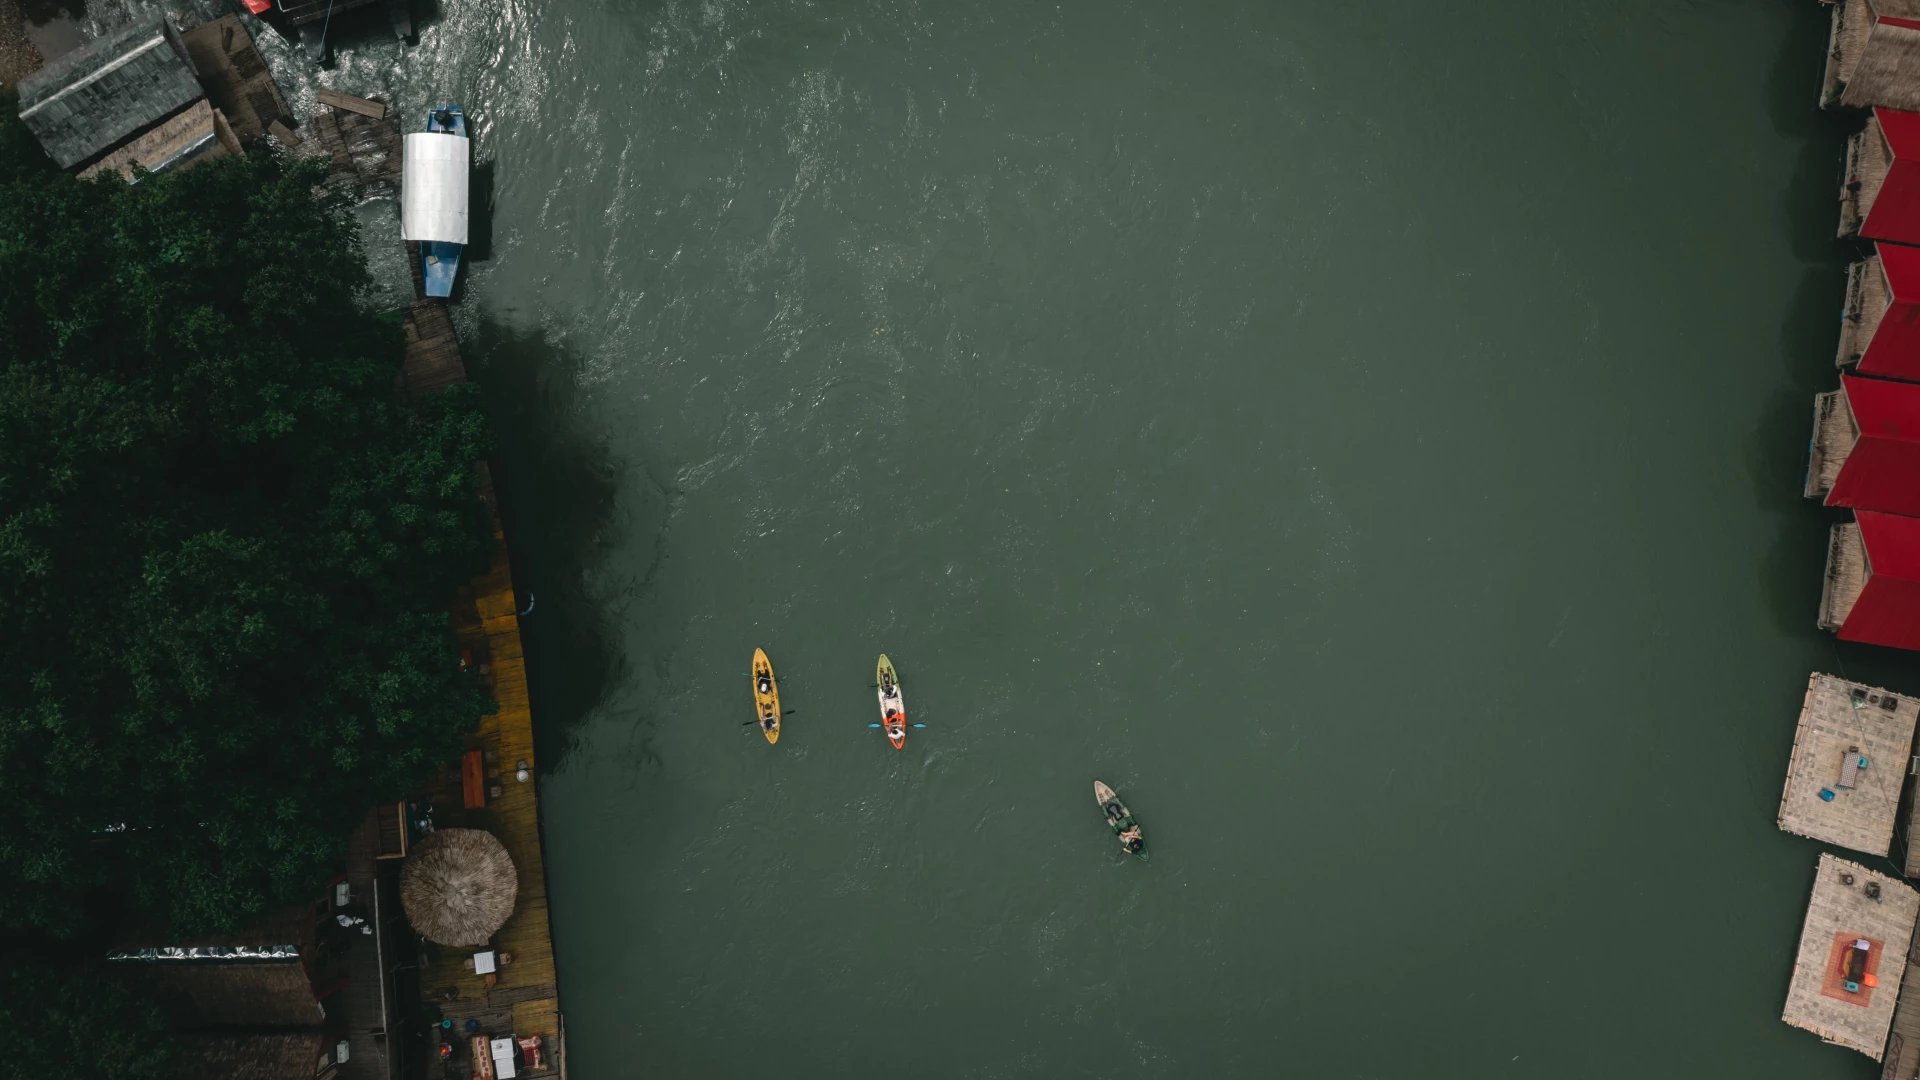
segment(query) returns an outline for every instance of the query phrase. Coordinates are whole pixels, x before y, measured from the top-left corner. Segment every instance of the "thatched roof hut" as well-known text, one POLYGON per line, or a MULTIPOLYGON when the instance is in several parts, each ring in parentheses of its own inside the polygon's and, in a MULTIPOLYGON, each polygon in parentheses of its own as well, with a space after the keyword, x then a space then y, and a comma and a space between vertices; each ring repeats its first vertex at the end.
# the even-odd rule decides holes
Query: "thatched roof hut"
POLYGON ((402 869, 400 887, 402 905, 414 930, 442 945, 463 947, 484 945, 512 915, 517 898, 517 873, 509 854, 497 838, 483 830, 452 828, 438 830, 413 847, 402 869))
POLYGON ((1920 0, 1841 0, 1833 5, 1832 25, 1821 106, 1861 108, 1879 106, 1920 111, 1920 0))
POLYGON ((1841 216, 1839 235, 1920 245, 1920 113, 1876 107, 1863 130, 1848 140, 1843 185, 1840 192, 1841 216))
POLYGON ((1855 522, 1836 525, 1832 529, 1819 621, 1820 628, 1835 630, 1841 639, 1920 651, 1920 519, 1860 509, 1855 522))
POLYGON ((1839 392, 1817 395, 1815 432, 1810 454, 1807 495, 1822 498, 1827 504, 1920 517, 1920 486, 1912 481, 1920 472, 1920 384, 1845 375, 1839 392))

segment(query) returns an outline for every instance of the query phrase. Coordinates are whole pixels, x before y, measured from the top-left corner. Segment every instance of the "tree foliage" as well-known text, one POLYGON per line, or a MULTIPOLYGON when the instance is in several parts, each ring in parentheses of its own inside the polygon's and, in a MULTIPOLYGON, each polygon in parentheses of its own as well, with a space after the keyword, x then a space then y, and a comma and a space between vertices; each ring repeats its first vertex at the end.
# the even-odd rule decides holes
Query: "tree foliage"
POLYGON ((23 1075, 59 1076, 71 1080, 167 1080, 175 1074, 162 1011, 140 971, 106 962, 97 956, 21 954, 17 943, 9 942, 6 960, 0 963, 0 1029, 16 1034, 8 1053, 9 1068, 23 1075))
POLYGON ((371 804, 403 797, 491 705, 477 677, 462 672, 445 608, 458 585, 485 568, 492 545, 473 470, 486 435, 475 397, 465 386, 410 402, 396 390, 402 331, 360 307, 368 275, 350 208, 316 188, 324 167, 260 152, 127 182, 89 181, 0 160, 0 619, 0 923, 66 932, 86 894, 120 887, 181 929, 229 926, 272 904, 301 899, 371 804))

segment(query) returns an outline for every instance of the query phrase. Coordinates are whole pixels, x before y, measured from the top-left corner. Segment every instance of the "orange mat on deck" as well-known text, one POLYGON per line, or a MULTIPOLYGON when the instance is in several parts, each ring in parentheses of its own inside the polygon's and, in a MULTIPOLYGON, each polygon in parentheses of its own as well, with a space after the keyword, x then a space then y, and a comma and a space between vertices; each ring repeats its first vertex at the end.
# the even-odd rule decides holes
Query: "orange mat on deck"
MULTIPOLYGON (((1858 994, 1847 991, 1841 966, 1844 955, 1862 935, 1841 932, 1835 934, 1828 958, 1821 993, 1825 996, 1865 1007, 1869 1004, 1875 988, 1862 982, 1858 994)), ((1877 977, 1883 945, 1883 941, 1867 938, 1871 945, 1865 968, 1865 975, 1877 977)))

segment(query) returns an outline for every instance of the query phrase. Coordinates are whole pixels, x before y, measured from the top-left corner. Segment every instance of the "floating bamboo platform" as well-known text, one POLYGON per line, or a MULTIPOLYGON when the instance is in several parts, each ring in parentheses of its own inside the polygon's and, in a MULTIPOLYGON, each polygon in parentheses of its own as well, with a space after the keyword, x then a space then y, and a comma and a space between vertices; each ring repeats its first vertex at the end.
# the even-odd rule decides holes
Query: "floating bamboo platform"
POLYGON ((1872 574, 1858 524, 1853 521, 1836 524, 1831 530, 1818 625, 1820 629, 1838 631, 1843 625, 1872 574))
POLYGON ((1864 129, 1850 138, 1846 148, 1844 177, 1840 195, 1841 214, 1838 235, 1843 238, 1857 237, 1870 209, 1883 186, 1892 161, 1892 153, 1876 119, 1870 117, 1864 129))
POLYGON ((1800 713, 1777 822, 1781 830, 1870 854, 1885 855, 1890 851, 1920 705, 1881 689, 1853 684, 1829 674, 1811 674, 1800 713), (1862 757, 1869 762, 1865 768, 1856 767, 1862 757))
POLYGON ((1892 290, 1880 258, 1876 254, 1849 266, 1847 296, 1835 366, 1846 367, 1860 361, 1892 302, 1892 290))
POLYGON ((1807 497, 1825 500, 1832 489, 1858 437, 1859 432, 1844 389, 1815 394, 1813 437, 1810 441, 1809 463, 1803 493, 1807 497))
MULTIPOLYGON (((482 752, 484 806, 465 808, 459 763, 447 764, 415 800, 431 802, 437 827, 476 827, 492 833, 508 849, 519 875, 516 912, 492 938, 495 951, 512 955, 512 962, 500 967, 492 987, 463 965, 471 951, 441 949, 428 957, 419 974, 423 996, 459 1025, 471 1017, 492 1035, 542 1036, 549 1069, 522 1074, 566 1078, 565 1046, 547 902, 530 706, 511 570, 496 515, 496 549, 492 569, 462 590, 451 609, 460 645, 488 683, 498 707, 466 741, 468 749, 482 752), (530 779, 518 781, 515 773, 524 763, 530 779)), ((411 394, 429 392, 466 380, 450 321, 439 302, 420 300, 409 309, 407 359, 400 378, 411 394)), ((492 507, 491 481, 482 463, 483 499, 492 507)), ((456 1044, 456 1063, 468 1053, 464 1039, 456 1044)))
POLYGON ((1916 917, 1920 915, 1920 893, 1899 880, 1825 853, 1819 861, 1782 1019, 1789 1024, 1815 1033, 1828 1043, 1849 1047, 1880 1061, 1887 1049, 1895 1007, 1903 981, 1916 917), (1878 985, 1861 981, 1857 991, 1847 989, 1841 965, 1857 940, 1870 943, 1864 970, 1878 985))

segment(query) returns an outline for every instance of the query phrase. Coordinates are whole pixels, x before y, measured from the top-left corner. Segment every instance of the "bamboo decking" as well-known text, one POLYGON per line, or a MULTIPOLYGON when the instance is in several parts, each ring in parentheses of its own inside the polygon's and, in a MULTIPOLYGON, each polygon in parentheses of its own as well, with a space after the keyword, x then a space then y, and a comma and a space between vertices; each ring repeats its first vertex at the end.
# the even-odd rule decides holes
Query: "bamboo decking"
POLYGON ((1836 357, 1836 366, 1845 367, 1860 361, 1891 304, 1892 293, 1879 257, 1875 255, 1849 265, 1847 298, 1836 357))
POLYGON ((264 136, 275 121, 292 118, 287 105, 243 23, 235 16, 229 14, 182 33, 182 39, 214 107, 223 113, 240 143, 250 143, 264 136))
MULTIPOLYGON (((499 968, 494 987, 463 966, 470 950, 432 950, 419 975, 423 996, 458 1024, 471 1017, 492 1035, 542 1036, 549 1069, 526 1075, 566 1077, 565 1048, 547 901, 530 706, 511 569, 496 518, 496 548, 492 569, 463 589, 451 609, 460 645, 487 681, 498 707, 466 741, 468 749, 483 752, 486 805, 468 810, 463 804, 458 762, 443 765, 436 780, 419 795, 433 805, 436 825, 485 829, 500 840, 512 858, 519 878, 515 912, 493 938, 494 950, 512 955, 512 962, 499 968), (522 762, 530 775, 525 783, 514 777, 522 762)), ((410 394, 432 392, 466 379, 451 321, 438 301, 416 300, 407 315, 407 359, 400 379, 410 394)), ((483 498, 492 504, 491 482, 481 464, 483 498)), ((466 1055, 465 1040, 456 1041, 456 1061, 466 1055)))
POLYGON ((1819 1035, 1825 1041, 1857 1050, 1877 1061, 1883 1058, 1905 970, 1904 960, 1911 945, 1916 916, 1920 916, 1920 894, 1903 882, 1826 853, 1819 860, 1782 1020, 1819 1035), (1839 983, 1838 962, 1845 948, 1856 939, 1867 939, 1872 947, 1867 971, 1879 980, 1877 986, 1862 985, 1861 991, 1848 991, 1839 983))
MULTIPOLYGON (((329 183, 338 187, 362 190, 397 190, 401 175, 403 145, 397 122, 391 114, 378 119, 359 111, 349 111, 323 106, 313 116, 312 125, 317 151, 331 158, 329 183)), ((377 105, 378 99, 366 99, 377 105)))
POLYGON ((1844 182, 1840 192, 1841 215, 1838 236, 1845 238, 1857 237, 1872 205, 1885 181, 1891 162, 1891 152, 1876 120, 1870 117, 1864 129, 1850 138, 1846 148, 1844 182))
POLYGON ((1840 390, 1815 394, 1813 437, 1810 442, 1810 455, 1803 493, 1806 497, 1824 500, 1830 492, 1859 434, 1845 392, 1840 390))
POLYGON ((1920 704, 1874 687, 1859 686, 1828 674, 1811 674, 1799 718, 1777 822, 1782 830, 1871 854, 1886 855, 1890 851, 1920 704), (1843 758, 1863 755, 1870 763, 1854 777, 1852 787, 1840 787, 1843 758), (1831 793, 1831 799, 1820 798, 1823 790, 1831 793))
POLYGON ((1844 522, 1833 526, 1831 531, 1818 625, 1820 629, 1837 631, 1842 627, 1871 575, 1866 552, 1857 522, 1844 522))

